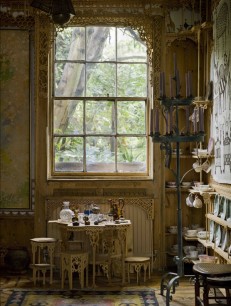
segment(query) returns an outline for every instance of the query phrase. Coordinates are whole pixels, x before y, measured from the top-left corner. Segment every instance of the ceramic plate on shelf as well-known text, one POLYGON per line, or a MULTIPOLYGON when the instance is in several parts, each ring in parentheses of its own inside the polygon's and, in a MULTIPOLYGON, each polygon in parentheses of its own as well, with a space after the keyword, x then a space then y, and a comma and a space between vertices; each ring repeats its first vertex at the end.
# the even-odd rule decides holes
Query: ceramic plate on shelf
POLYGON ((226 216, 226 211, 227 207, 226 209, 227 203, 226 198, 222 196, 221 199, 219 207, 220 215, 219 213, 220 218, 224 220, 226 216))
POLYGON ((209 238, 210 242, 212 242, 214 238, 214 221, 210 221, 210 237, 209 238))
POLYGON ((231 199, 227 199, 226 197, 226 220, 230 219, 228 220, 230 220, 231 216, 231 199))
POLYGON ((222 227, 221 242, 221 249, 224 251, 229 245, 229 241, 228 237, 229 239, 229 234, 227 230, 223 227, 222 227))
POLYGON ((207 150, 209 155, 211 155, 213 151, 214 145, 214 139, 213 138, 209 138, 208 146, 207 150))
POLYGON ((221 241, 221 226, 218 224, 216 224, 215 227, 214 235, 215 241, 215 245, 218 246, 220 245, 221 241))
POLYGON ((219 212, 220 200, 220 195, 216 194, 214 200, 214 211, 213 212, 215 216, 218 216, 219 212))

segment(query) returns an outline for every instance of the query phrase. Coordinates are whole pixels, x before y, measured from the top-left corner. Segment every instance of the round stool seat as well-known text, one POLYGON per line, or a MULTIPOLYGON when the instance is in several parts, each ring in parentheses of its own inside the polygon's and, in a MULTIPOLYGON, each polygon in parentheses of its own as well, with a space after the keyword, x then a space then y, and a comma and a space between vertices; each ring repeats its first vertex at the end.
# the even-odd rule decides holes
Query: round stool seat
POLYGON ((131 262, 129 263, 135 262, 133 263, 138 262, 136 263, 140 262, 138 263, 142 262, 141 263, 146 261, 150 261, 150 258, 148 257, 126 257, 125 260, 125 262, 131 262))
POLYGON ((47 243, 54 242, 58 241, 54 238, 40 237, 42 238, 34 238, 30 239, 31 241, 41 243, 47 243))

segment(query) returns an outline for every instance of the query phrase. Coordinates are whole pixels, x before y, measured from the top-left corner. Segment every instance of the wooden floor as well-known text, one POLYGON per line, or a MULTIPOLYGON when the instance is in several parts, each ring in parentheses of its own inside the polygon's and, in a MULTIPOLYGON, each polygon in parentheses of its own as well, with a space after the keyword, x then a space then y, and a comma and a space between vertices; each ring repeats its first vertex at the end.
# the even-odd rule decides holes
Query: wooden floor
MULTIPOLYGON (((6 272, 8 271, 1 270, 0 277, 0 305, 2 306, 6 304, 6 301, 13 289, 47 289, 60 289, 61 287, 60 279, 59 274, 56 273, 54 276, 54 281, 52 285, 47 282, 44 287, 40 282, 35 287, 32 281, 32 275, 30 270, 25 273, 18 274, 18 275, 6 272)), ((157 298, 160 306, 166 306, 166 298, 160 294, 160 288, 161 280, 163 273, 157 272, 153 272, 150 280, 148 280, 144 283, 142 278, 139 286, 136 283, 136 274, 132 275, 130 284, 126 283, 123 287, 121 284, 121 279, 113 279, 111 284, 109 285, 106 277, 102 276, 97 276, 96 281, 97 289, 103 288, 105 290, 106 288, 115 289, 124 289, 140 287, 141 289, 146 287, 154 289, 157 298)), ((190 277, 184 277, 180 279, 179 285, 176 289, 175 293, 172 296, 172 301, 170 302, 170 306, 194 306, 194 285, 190 277)), ((73 285, 73 289, 80 289, 79 285, 78 278, 75 278, 73 285)), ((89 289, 91 289, 91 279, 89 279, 89 289)), ((68 289, 68 283, 65 284, 65 289, 68 289)))

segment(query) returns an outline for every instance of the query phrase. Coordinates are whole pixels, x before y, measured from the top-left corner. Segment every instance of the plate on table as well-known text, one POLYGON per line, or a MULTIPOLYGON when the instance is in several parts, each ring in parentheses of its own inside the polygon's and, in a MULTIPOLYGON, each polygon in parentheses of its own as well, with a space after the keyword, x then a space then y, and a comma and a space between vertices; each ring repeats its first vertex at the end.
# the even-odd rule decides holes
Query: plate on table
POLYGON ((221 226, 218 224, 216 224, 215 227, 214 235, 215 239, 215 245, 218 246, 220 245, 221 239, 221 226))
POLYGON ((212 242, 214 238, 214 221, 210 221, 210 234, 209 238, 210 242, 212 242))
POLYGON ((214 200, 214 211, 213 212, 215 216, 218 216, 219 213, 220 199, 221 198, 220 195, 216 194, 214 200))

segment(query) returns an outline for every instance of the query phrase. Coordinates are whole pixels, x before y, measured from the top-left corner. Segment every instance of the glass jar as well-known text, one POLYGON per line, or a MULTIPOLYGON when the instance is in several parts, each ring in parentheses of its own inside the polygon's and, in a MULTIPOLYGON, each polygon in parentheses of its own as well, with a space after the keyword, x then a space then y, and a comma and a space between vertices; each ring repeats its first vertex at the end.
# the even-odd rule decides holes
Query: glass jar
POLYGON ((63 206, 61 211, 60 212, 60 218, 62 222, 66 222, 68 223, 72 222, 72 219, 74 215, 74 213, 69 207, 70 202, 65 201, 64 203, 63 201, 63 206))

